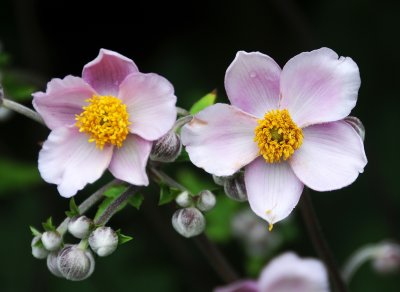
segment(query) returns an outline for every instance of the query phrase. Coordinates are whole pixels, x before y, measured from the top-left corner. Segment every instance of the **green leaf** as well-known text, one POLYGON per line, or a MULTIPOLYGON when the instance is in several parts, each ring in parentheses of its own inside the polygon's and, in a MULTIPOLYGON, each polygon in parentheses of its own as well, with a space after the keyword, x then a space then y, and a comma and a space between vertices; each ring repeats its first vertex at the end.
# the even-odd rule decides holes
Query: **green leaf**
POLYGON ((121 245, 132 240, 133 238, 133 237, 122 234, 120 229, 116 231, 116 232, 118 236, 118 244, 121 245))
POLYGON ((170 188, 170 187, 164 184, 160 184, 160 193, 159 206, 164 205, 172 201, 176 198, 178 194, 182 192, 182 191, 179 190, 174 188, 170 188))
POLYGON ((37 89, 33 86, 29 84, 22 82, 21 82, 19 78, 13 74, 9 72, 5 72, 4 76, 3 77, 2 84, 5 92, 7 96, 9 96, 14 100, 22 102, 23 101, 31 100, 32 98, 31 94, 37 89))
POLYGON ((31 231, 33 236, 41 236, 41 232, 32 226, 29 226, 29 227, 31 231))
POLYGON ((127 185, 114 185, 109 188, 104 192, 104 196, 108 197, 109 198, 113 198, 113 199, 120 196, 128 187, 127 185))
POLYGON ((42 180, 41 179, 36 164, 25 163, 19 162, 4 158, 0 157, 0 178, 1 176, 0 185, 0 196, 4 196, 8 194, 12 195, 12 191, 20 189, 29 189, 36 185, 40 184, 42 180))
POLYGON ((65 212, 67 216, 71 218, 76 216, 80 215, 79 208, 76 204, 74 198, 71 198, 69 205, 70 209, 70 210, 65 212))
POLYGON ((128 203, 135 208, 139 210, 144 200, 144 196, 140 193, 136 193, 131 197, 129 198, 128 203))
POLYGON ((190 109, 189 112, 193 115, 204 109, 209 106, 214 104, 217 96, 217 92, 218 91, 214 90, 213 91, 206 95, 196 102, 193 105, 190 109))
POLYGON ((52 217, 49 217, 46 222, 43 222, 42 225, 45 231, 55 231, 56 229, 56 228, 53 223, 52 221, 52 217))

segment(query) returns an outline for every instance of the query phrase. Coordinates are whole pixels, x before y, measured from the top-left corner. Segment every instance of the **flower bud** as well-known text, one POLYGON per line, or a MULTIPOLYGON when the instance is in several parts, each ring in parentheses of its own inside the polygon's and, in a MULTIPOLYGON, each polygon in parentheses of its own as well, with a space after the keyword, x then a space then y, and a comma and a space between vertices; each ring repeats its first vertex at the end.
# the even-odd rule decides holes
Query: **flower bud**
POLYGON ((238 172, 237 174, 227 179, 224 184, 224 190, 226 195, 230 198, 236 201, 242 202, 247 201, 247 195, 243 172, 238 172))
POLYGON ((85 216, 81 216, 79 217, 75 217, 70 219, 68 226, 68 231, 75 237, 81 239, 88 237, 88 236, 93 225, 93 221, 85 216))
POLYGON ((191 196, 188 191, 184 191, 177 196, 175 200, 178 205, 182 207, 189 207, 193 202, 193 200, 191 196))
POLYGON ((43 233, 41 239, 43 244, 46 249, 50 251, 54 251, 58 249, 61 246, 62 242, 62 238, 60 234, 56 231, 47 231, 43 233))
POLYGON ((118 245, 118 236, 114 230, 113 230, 109 227, 99 227, 90 234, 89 239, 89 244, 93 251, 98 255, 102 257, 107 256, 114 252, 118 245))
POLYGON ((36 236, 32 239, 31 246, 32 250, 32 254, 35 258, 39 259, 43 259, 46 258, 49 253, 49 251, 45 249, 43 245, 38 242, 41 240, 41 236, 36 236))
POLYGON ((224 184, 226 180, 229 177, 220 176, 212 175, 212 176, 214 183, 220 186, 224 186, 224 184))
POLYGON ((153 145, 150 155, 150 159, 155 161, 164 162, 173 162, 180 154, 182 149, 182 145, 181 140, 178 134, 173 131, 169 131, 169 132, 156 141, 153 145))
POLYGON ((59 253, 57 259, 57 265, 58 269, 62 276, 68 280, 75 281, 80 281, 85 279, 89 277, 93 272, 95 267, 95 263, 94 258, 90 250, 84 250, 76 245, 72 245, 63 248, 59 253))
POLYGON ((216 204, 216 200, 215 196, 211 191, 207 190, 204 190, 198 193, 198 195, 197 208, 202 211, 208 211, 212 209, 215 205, 216 204))
POLYGON ((172 224, 174 228, 178 233, 187 238, 193 237, 199 235, 204 231, 205 227, 205 219, 202 213, 198 209, 194 208, 186 208, 182 209, 178 209, 173 215, 172 220, 172 224))
POLYGON ((47 257, 47 266, 50 272, 54 275, 58 277, 63 277, 63 276, 58 268, 57 261, 59 251, 52 251, 47 257))
POLYGON ((374 254, 374 257, 372 263, 374 269, 378 272, 383 274, 392 273, 400 269, 400 245, 390 242, 384 242, 379 246, 374 254))

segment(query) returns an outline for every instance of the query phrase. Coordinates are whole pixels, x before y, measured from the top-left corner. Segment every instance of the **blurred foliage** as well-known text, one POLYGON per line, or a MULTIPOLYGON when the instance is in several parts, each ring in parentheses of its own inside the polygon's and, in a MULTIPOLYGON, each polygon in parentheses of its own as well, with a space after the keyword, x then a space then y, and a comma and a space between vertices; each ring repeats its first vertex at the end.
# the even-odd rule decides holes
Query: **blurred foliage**
MULTIPOLYGON (((10 98, 29 104, 32 90, 45 90, 45 83, 32 82, 30 77, 47 76, 45 80, 70 74, 79 76, 83 65, 94 58, 101 47, 112 49, 134 59, 142 72, 158 72, 173 83, 180 106, 189 109, 204 92, 217 87, 219 102, 227 101, 223 86, 223 75, 238 50, 259 51, 270 54, 282 67, 289 58, 302 51, 328 46, 342 55, 351 56, 360 67, 362 82, 358 103, 352 114, 361 118, 367 130, 365 145, 369 163, 364 172, 351 187, 328 193, 311 193, 324 233, 340 266, 355 249, 363 245, 389 238, 399 241, 400 204, 398 138, 396 127, 400 124, 398 90, 397 86, 400 42, 398 36, 400 1, 350 0, 328 1, 306 0, 232 1, 226 2, 204 1, 185 7, 172 1, 160 2, 155 10, 152 2, 137 2, 135 18, 124 4, 92 7, 88 10, 71 0, 63 4, 62 14, 58 2, 46 0, 0 1, 0 40, 6 53, 0 51, 0 73, 6 94, 10 98), (94 21, 86 15, 105 15, 117 15, 112 21, 94 21), (80 20, 71 22, 71 15, 80 20)), ((98 260, 95 273, 87 281, 75 283, 56 278, 49 273, 44 262, 34 259, 30 254, 31 235, 26 231, 29 224, 36 225, 51 214, 57 223, 62 221, 64 210, 68 209, 68 202, 59 196, 55 187, 45 184, 40 177, 37 168, 38 141, 44 141, 49 132, 15 115, 0 123, 0 226, 3 236, 0 247, 2 291, 32 291, 33 287, 39 291, 123 291, 130 287, 136 291, 209 291, 221 282, 199 252, 193 241, 183 239, 176 234, 170 224, 173 203, 156 208, 160 199, 158 187, 151 186, 129 202, 137 208, 125 208, 112 219, 111 225, 133 235, 134 241, 119 248, 112 256, 98 260)), ((288 221, 277 224, 272 231, 282 237, 282 243, 268 255, 258 257, 246 255, 241 242, 232 236, 230 221, 234 214, 248 205, 231 201, 217 191, 217 207, 204 215, 208 223, 206 232, 217 243, 232 264, 243 276, 254 277, 271 256, 285 250, 294 250, 303 256, 315 256, 302 221, 296 210, 288 221)), ((188 163, 187 153, 183 151, 178 163, 166 170, 194 194, 204 189, 216 190, 210 175, 188 163)), ((373 291, 398 292, 400 285, 399 275, 378 276, 369 265, 364 265, 349 286, 351 291, 373 291)), ((80 192, 80 201, 101 185, 103 181, 80 192)), ((90 210, 91 217, 97 210, 90 210)))
POLYGON ((216 100, 217 96, 216 90, 215 90, 210 93, 206 95, 197 101, 193 104, 189 111, 191 115, 193 115, 199 112, 209 106, 214 104, 216 100))

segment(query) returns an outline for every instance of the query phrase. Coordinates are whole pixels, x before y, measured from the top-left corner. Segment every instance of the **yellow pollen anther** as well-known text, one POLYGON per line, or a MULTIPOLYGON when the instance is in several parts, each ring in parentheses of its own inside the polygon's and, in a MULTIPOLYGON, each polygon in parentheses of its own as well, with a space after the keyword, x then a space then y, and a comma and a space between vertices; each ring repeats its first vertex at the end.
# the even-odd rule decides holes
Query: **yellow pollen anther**
POLYGON ((91 98, 86 100, 90 105, 83 107, 83 112, 76 116, 76 125, 79 129, 80 132, 85 132, 89 137, 88 141, 91 143, 95 142, 98 148, 103 149, 105 144, 110 144, 121 147, 129 132, 129 115, 125 104, 123 104, 121 100, 113 96, 99 96, 95 95, 91 98))
POLYGON ((302 130, 294 123, 289 114, 288 110, 284 109, 285 110, 272 110, 266 113, 263 119, 258 119, 258 125, 255 129, 255 136, 254 140, 258 145, 260 153, 268 163, 280 162, 281 159, 286 160, 301 146, 303 138, 302 130))
POLYGON ((273 228, 273 224, 269 223, 269 227, 268 228, 269 232, 271 232, 273 228))

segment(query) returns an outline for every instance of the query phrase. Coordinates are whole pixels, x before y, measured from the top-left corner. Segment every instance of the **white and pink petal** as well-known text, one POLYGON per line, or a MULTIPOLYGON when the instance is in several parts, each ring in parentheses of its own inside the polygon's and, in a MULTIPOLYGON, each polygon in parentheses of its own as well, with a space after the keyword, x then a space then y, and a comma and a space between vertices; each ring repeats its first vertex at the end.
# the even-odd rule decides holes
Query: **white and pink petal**
POLYGON ((128 75, 134 72, 138 72, 138 68, 132 60, 116 52, 109 50, 101 49, 98 56, 95 59, 84 66, 82 74, 82 78, 88 83, 101 95, 110 95, 115 96, 118 94, 119 86, 128 75))
POLYGON ((99 179, 108 166, 111 160, 113 148, 108 146, 101 150, 97 148, 95 143, 89 143, 88 138, 85 134, 79 133, 77 127, 64 127, 55 129, 51 132, 48 138, 45 142, 39 154, 39 170, 42 177, 46 182, 50 183, 57 184, 59 192, 63 197, 69 197, 73 196, 87 184, 92 183, 99 179))
POLYGON ((238 170, 252 161, 258 156, 258 149, 257 145, 254 141, 254 130, 257 125, 257 118, 246 113, 232 106, 224 104, 216 104, 205 109, 197 114, 190 123, 186 124, 182 129, 181 135, 183 146, 184 144, 192 162, 192 163, 212 174, 219 176, 226 176, 234 174, 238 170))
POLYGON ((339 57, 333 50, 326 48, 322 48, 317 50, 302 53, 294 57, 287 62, 282 71, 280 85, 282 97, 281 106, 282 109, 288 109, 294 121, 301 127, 305 127, 309 125, 320 123, 340 120, 348 116, 351 111, 356 104, 359 89, 361 81, 358 66, 350 57, 339 57))
POLYGON ((254 52, 248 53, 243 51, 239 51, 234 60, 228 68, 225 77, 225 87, 230 103, 246 112, 259 117, 263 117, 265 113, 278 107, 280 88, 280 79, 281 69, 277 63, 270 57, 259 52, 254 52))
POLYGON ((351 125, 344 121, 338 121, 329 123, 310 126, 303 129, 303 143, 290 159, 290 164, 294 172, 303 183, 312 189, 319 191, 327 191, 339 189, 349 185, 354 182, 360 173, 362 173, 367 161, 361 136, 357 133, 351 125))
POLYGON ((176 119, 176 98, 172 84, 168 80, 161 76, 153 73, 143 74, 145 73, 133 73, 127 77, 121 85, 118 97, 126 104, 129 115, 129 120, 131 123, 130 132, 138 135, 147 140, 153 141, 159 138, 165 134, 171 129, 176 119))
POLYGON ((149 183, 148 177, 146 173, 146 166, 152 146, 152 142, 143 139, 136 135, 128 135, 121 148, 114 148, 114 152, 109 168, 110 172, 117 178, 130 183, 131 184, 141 186, 147 186, 149 183))
POLYGON ((33 105, 35 109, 42 117, 48 127, 52 130, 58 128, 72 125, 76 122, 75 115, 83 111, 82 107, 86 104, 85 100, 92 97, 96 93, 94 89, 81 78, 72 76, 68 76, 63 79, 54 78, 47 84, 47 88, 46 92, 39 92, 33 93, 33 105))
POLYGON ((326 292, 330 291, 327 271, 321 261, 309 258, 300 258, 295 254, 291 252, 287 252, 273 259, 262 271, 258 281, 258 291, 272 292, 276 291, 295 292, 326 292))
POLYGON ((299 201, 303 188, 303 184, 296 176, 287 162, 273 163, 267 163, 263 157, 259 157, 245 168, 245 181, 248 199, 251 208, 255 214, 269 222, 271 227, 275 223, 287 217, 292 211, 299 201))

